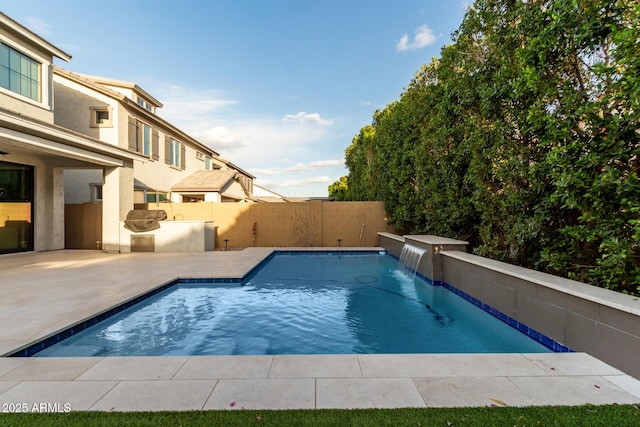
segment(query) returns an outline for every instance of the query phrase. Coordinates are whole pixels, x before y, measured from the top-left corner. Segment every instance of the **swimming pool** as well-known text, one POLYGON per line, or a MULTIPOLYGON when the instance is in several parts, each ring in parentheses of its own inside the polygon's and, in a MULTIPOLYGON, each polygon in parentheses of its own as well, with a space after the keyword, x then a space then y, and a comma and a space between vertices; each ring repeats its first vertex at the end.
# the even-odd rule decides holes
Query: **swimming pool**
POLYGON ((178 283, 111 317, 39 352, 36 356, 91 356, 261 354, 432 353, 524 353, 547 352, 551 350, 445 288, 431 285, 421 279, 408 277, 399 271, 397 258, 375 252, 371 254, 276 254, 241 283, 218 283, 214 282, 178 283))

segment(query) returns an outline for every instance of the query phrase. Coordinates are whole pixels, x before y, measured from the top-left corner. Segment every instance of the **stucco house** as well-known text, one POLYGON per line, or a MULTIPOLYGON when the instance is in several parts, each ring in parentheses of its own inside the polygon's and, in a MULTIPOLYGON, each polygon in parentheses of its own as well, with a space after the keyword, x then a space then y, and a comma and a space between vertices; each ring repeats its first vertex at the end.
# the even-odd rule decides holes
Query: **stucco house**
MULTIPOLYGON (((201 201, 224 202, 249 201, 252 195, 254 176, 221 157, 213 150, 190 136, 156 114, 163 104, 134 83, 101 77, 78 74, 53 66, 53 81, 56 110, 55 123, 105 142, 140 154, 144 159, 134 161, 134 203, 149 203, 169 201, 176 203, 201 201), (197 188, 186 188, 178 184, 187 181, 201 183, 197 188), (217 184, 228 176, 232 176, 223 187, 217 184), (194 178, 189 178, 193 173, 209 171, 194 178), (207 186, 210 181, 213 185, 207 186)), ((66 193, 67 203, 80 203, 100 200, 100 170, 77 169, 65 171, 66 193)))
POLYGON ((68 206, 90 204, 98 211, 95 234, 85 247, 112 252, 121 252, 123 222, 136 203, 189 202, 205 201, 220 202, 252 201, 254 177, 157 115, 155 111, 163 106, 160 102, 134 83, 73 73, 53 64, 54 57, 67 62, 72 56, 0 12, 0 253, 65 249, 65 235, 74 234, 87 225, 64 220, 68 206))
POLYGON ((102 184, 102 217, 103 249, 117 250, 119 222, 133 206, 133 190, 130 195, 120 189, 133 186, 133 163, 144 160, 144 155, 122 147, 104 142, 97 138, 56 124, 55 118, 53 58, 70 61, 70 55, 0 12, 0 253, 64 249, 64 237, 65 169, 90 168, 100 171, 102 184))

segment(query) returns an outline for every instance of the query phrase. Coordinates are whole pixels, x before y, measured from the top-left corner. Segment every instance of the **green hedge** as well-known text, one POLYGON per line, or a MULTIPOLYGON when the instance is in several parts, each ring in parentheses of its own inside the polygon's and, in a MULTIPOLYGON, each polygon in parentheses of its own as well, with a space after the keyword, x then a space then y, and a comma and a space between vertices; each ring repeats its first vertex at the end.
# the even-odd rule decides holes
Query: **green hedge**
POLYGON ((441 56, 420 69, 399 99, 374 114, 372 125, 364 126, 345 152, 349 175, 329 188, 343 200, 384 200, 390 222, 403 232, 438 235, 469 240, 475 253, 631 294, 640 294, 640 183, 637 176, 640 165, 640 4, 631 0, 527 0, 478 0, 469 9, 451 44, 442 48, 441 56))

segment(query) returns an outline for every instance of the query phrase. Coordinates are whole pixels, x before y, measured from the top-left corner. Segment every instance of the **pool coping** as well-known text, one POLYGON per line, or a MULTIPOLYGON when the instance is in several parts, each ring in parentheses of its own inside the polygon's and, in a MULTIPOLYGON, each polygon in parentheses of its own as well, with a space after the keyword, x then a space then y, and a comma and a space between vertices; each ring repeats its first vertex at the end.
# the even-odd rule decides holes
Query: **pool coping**
MULTIPOLYGON (((246 356, 194 356, 123 358, 0 358, 0 404, 24 403, 29 410, 66 410, 69 403, 71 410, 116 410, 265 409, 458 406, 491 406, 514 405, 640 403, 640 381, 584 353, 551 353, 545 356, 516 354, 496 355, 385 355, 246 356)), ((176 274, 164 264, 169 260, 184 269, 199 269, 200 277, 209 276, 213 264, 225 278, 249 271, 273 251, 284 248, 263 248, 222 254, 193 256, 182 254, 167 256, 112 255, 71 251, 29 254, 0 259, 0 287, 9 297, 0 303, 5 312, 12 312, 19 317, 0 316, 0 335, 6 348, 12 341, 11 330, 36 331, 26 313, 22 316, 16 308, 28 307, 30 300, 48 301, 45 286, 63 276, 94 279, 95 293, 124 301, 134 285, 148 290, 154 286, 145 274, 153 270, 155 285, 185 276, 183 270, 176 274), (128 278, 116 290, 110 280, 134 268, 144 261, 148 271, 135 272, 138 278, 128 278)), ((83 289, 62 282, 54 287, 72 300, 86 300, 83 289)), ((61 306, 77 319, 83 318, 83 306, 61 306)), ((52 330, 46 319, 41 320, 40 331, 52 330)), ((61 317, 54 311, 52 318, 61 317)))
MULTIPOLYGON (((241 283, 247 280, 265 264, 278 255, 288 255, 329 254, 362 255, 366 254, 387 255, 398 261, 396 256, 381 248, 375 248, 360 250, 352 249, 330 250, 323 248, 314 248, 314 250, 300 249, 275 249, 252 267, 248 269, 242 277, 233 278, 229 277, 225 278, 216 277, 196 278, 191 277, 178 278, 160 285, 113 306, 79 322, 77 322, 51 334, 45 338, 28 344, 13 352, 5 355, 9 357, 33 357, 43 350, 60 342, 125 310, 157 294, 180 284, 194 284, 203 283, 228 284, 241 283)), ((442 287, 507 325, 547 348, 555 353, 568 352, 574 352, 570 348, 509 316, 443 281, 434 281, 414 270, 410 270, 429 286, 442 287)))

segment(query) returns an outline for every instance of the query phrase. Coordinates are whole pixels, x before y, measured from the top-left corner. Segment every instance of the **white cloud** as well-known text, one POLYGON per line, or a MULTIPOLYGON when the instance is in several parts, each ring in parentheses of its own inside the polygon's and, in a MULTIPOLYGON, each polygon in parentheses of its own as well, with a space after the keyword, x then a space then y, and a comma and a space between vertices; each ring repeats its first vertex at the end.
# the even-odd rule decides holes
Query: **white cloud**
POLYGON ((247 145, 248 143, 241 134, 231 130, 224 126, 214 126, 205 133, 198 136, 202 143, 211 142, 211 148, 218 152, 221 150, 224 151, 231 151, 236 150, 247 145))
POLYGON ((176 85, 164 85, 154 91, 156 97, 162 102, 163 106, 158 112, 161 117, 166 118, 172 123, 185 130, 204 119, 211 118, 212 114, 220 112, 229 107, 239 103, 239 101, 227 98, 225 92, 211 90, 203 92, 176 85))
POLYGON ((157 111, 164 119, 202 143, 210 147, 222 156, 255 176, 257 184, 268 187, 288 195, 322 195, 326 193, 326 184, 335 181, 325 176, 314 176, 319 170, 326 169, 328 175, 338 175, 344 168, 344 159, 336 159, 343 151, 336 155, 329 152, 331 146, 326 139, 334 140, 332 122, 315 113, 300 112, 296 114, 282 115, 248 113, 249 106, 241 103, 225 92, 212 90, 199 90, 173 85, 164 85, 159 88, 149 88, 151 93, 165 106, 157 111))
POLYGON ((277 185, 280 187, 293 187, 308 186, 316 184, 328 183, 332 182, 331 178, 327 176, 319 176, 305 179, 288 181, 282 182, 277 185))
POLYGON ((247 171, 254 175, 259 176, 275 176, 280 175, 282 171, 279 169, 274 168, 268 169, 264 169, 252 168, 247 171))
POLYGON ((289 172, 293 172, 295 173, 304 171, 313 170, 334 166, 344 166, 345 162, 344 159, 334 159, 330 160, 325 160, 317 161, 305 164, 299 163, 294 166, 288 167, 283 170, 289 172))
POLYGON ((254 163, 259 162, 263 165, 268 165, 289 157, 305 145, 318 141, 325 135, 327 126, 331 121, 321 118, 318 113, 308 114, 303 112, 293 115, 288 115, 282 120, 269 116, 254 117, 250 116, 238 117, 237 107, 241 103, 229 97, 225 92, 212 90, 202 91, 176 85, 164 85, 152 92, 164 105, 157 113, 174 125, 242 167, 239 159, 251 159, 249 166, 261 167, 254 163), (291 126, 292 122, 299 125, 291 126))
POLYGON ((433 44, 438 38, 429 27, 425 24, 417 28, 412 42, 409 41, 409 36, 405 34, 401 38, 396 47, 397 51, 415 50, 420 49, 429 45, 433 44))
POLYGON ((324 119, 320 117, 320 114, 314 113, 299 112, 294 115, 290 114, 285 116, 282 121, 289 122, 297 122, 302 124, 307 123, 313 123, 321 125, 330 125, 334 122, 324 119))
POLYGON ((26 27, 32 31, 40 36, 47 36, 51 35, 51 26, 45 21, 41 19, 33 17, 28 17, 26 20, 26 27))

